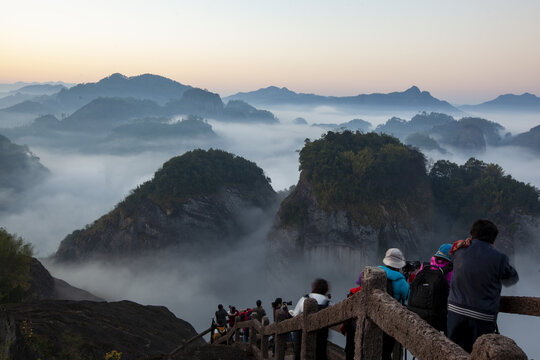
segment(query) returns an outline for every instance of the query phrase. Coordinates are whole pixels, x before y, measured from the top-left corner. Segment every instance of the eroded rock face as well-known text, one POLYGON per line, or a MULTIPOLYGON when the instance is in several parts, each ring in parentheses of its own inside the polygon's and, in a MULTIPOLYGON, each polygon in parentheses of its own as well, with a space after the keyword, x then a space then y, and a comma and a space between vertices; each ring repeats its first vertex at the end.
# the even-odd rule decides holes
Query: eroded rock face
MULTIPOLYGON (((163 306, 143 306, 129 301, 113 302, 69 301, 51 301, 47 300, 32 303, 4 304, 0 312, 0 355, 4 359, 24 359, 28 360, 47 359, 103 359, 107 353, 115 350, 122 353, 122 360, 138 359, 156 353, 168 353, 184 341, 196 335, 196 331, 189 323, 177 318, 163 306)), ((202 345, 205 341, 201 339, 194 344, 202 345)))
POLYGON ((406 253, 418 247, 431 232, 429 225, 408 215, 405 207, 400 218, 392 217, 388 212, 383 226, 379 227, 367 224, 359 224, 347 210, 326 210, 322 208, 312 192, 310 184, 302 178, 289 198, 303 205, 303 210, 296 210, 304 215, 292 224, 283 220, 281 208, 268 238, 268 245, 273 263, 278 263, 285 267, 301 259, 312 265, 319 264, 336 265, 347 273, 358 274, 364 266, 380 263, 385 250, 389 247, 398 247, 406 253))
POLYGON ((99 220, 88 229, 77 231, 63 240, 56 254, 56 260, 64 261, 87 260, 106 254, 109 258, 134 255, 140 255, 154 251, 178 247, 208 246, 213 247, 226 246, 229 242, 245 234, 253 224, 248 224, 244 221, 246 211, 262 211, 274 201, 275 194, 271 189, 266 193, 258 194, 255 201, 252 194, 247 194, 236 188, 225 188, 216 194, 201 196, 183 201, 172 201, 165 205, 156 203, 148 199, 144 199, 133 214, 125 215, 120 212, 114 212, 99 220))

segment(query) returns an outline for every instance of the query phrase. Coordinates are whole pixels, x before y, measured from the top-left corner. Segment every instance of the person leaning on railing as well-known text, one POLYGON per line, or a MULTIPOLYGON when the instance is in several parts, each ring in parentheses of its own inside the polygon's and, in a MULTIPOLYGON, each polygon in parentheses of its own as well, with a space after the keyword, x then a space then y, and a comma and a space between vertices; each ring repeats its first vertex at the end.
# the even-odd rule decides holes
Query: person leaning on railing
POLYGON ((448 303, 447 329, 449 338, 470 353, 474 343, 481 335, 498 332, 496 320, 499 309, 500 297, 502 286, 510 286, 516 283, 519 279, 517 272, 510 264, 508 256, 495 249, 493 245, 498 234, 498 230, 495 224, 488 220, 479 219, 474 222, 470 231, 471 237, 466 240, 461 240, 454 243, 450 252, 453 257, 453 276, 451 282, 448 303))
MULTIPOLYGON (((294 309, 288 312, 293 316, 297 316, 303 312, 304 302, 308 297, 316 300, 318 305, 319 310, 320 310, 329 306, 330 302, 328 295, 329 285, 327 281, 319 278, 312 283, 312 289, 311 293, 300 298, 294 309)), ((327 359, 327 348, 328 328, 317 330, 316 347, 316 355, 315 359, 318 360, 327 359)), ((294 334, 294 344, 295 360, 300 360, 301 335, 303 332, 299 331, 294 334)))

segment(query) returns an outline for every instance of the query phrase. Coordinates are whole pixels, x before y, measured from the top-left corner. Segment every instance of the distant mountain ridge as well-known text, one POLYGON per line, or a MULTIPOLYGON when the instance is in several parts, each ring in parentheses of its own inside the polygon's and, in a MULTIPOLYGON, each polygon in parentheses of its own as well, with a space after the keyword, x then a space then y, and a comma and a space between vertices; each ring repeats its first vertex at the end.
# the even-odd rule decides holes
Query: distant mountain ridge
POLYGON ((540 97, 530 93, 524 93, 520 95, 510 94, 501 95, 494 99, 477 105, 466 105, 460 106, 461 109, 467 111, 533 111, 535 112, 540 111, 540 97))
POLYGON ((68 110, 74 110, 83 106, 95 99, 101 97, 124 97, 151 100, 162 105, 171 100, 182 96, 185 91, 191 87, 158 75, 146 74, 130 77, 125 76, 119 73, 115 73, 95 83, 87 83, 79 84, 69 89, 62 90, 56 95, 54 100, 62 107, 68 110))
POLYGON ((345 96, 341 97, 333 96, 324 96, 313 94, 297 93, 286 88, 280 88, 273 86, 250 92, 241 92, 224 98, 228 100, 243 100, 258 105, 326 105, 337 106, 360 107, 369 110, 378 110, 383 108, 416 110, 421 111, 425 110, 438 111, 450 113, 461 113, 461 111, 445 101, 436 98, 426 91, 421 91, 417 86, 413 86, 402 92, 362 94, 354 96, 345 96))

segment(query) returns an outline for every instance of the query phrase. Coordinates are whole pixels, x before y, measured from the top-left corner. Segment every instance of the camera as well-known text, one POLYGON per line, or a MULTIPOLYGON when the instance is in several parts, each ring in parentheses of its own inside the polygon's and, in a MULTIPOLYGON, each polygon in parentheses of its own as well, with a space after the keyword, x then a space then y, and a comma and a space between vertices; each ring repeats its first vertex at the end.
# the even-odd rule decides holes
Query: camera
POLYGON ((284 302, 284 305, 292 305, 293 302, 291 301, 286 301, 288 302, 284 302))

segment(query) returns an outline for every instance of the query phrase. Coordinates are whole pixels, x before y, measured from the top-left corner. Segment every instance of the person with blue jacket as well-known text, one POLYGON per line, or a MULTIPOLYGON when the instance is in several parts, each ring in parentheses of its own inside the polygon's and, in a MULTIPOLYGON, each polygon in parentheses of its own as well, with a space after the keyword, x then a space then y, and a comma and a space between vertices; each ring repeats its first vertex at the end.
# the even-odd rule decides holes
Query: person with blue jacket
POLYGON ((466 240, 461 240, 454 243, 450 252, 453 257, 453 276, 451 281, 448 302, 447 331, 450 339, 470 353, 476 339, 482 335, 497 332, 496 320, 499 309, 500 297, 502 286, 510 286, 516 283, 519 279, 517 272, 510 264, 508 256, 496 249, 493 245, 498 234, 498 230, 495 224, 489 220, 480 219, 473 222, 470 232, 471 237, 466 240))
MULTIPOLYGON (((400 271, 406 264, 405 258, 400 250, 396 248, 391 248, 386 251, 383 261, 384 266, 380 266, 386 273, 388 281, 391 281, 392 291, 394 299, 403 304, 407 301, 409 294, 409 286, 405 277, 400 271)), ((383 341, 382 360, 390 360, 392 357, 392 353, 395 343, 395 339, 383 332, 383 341)))

